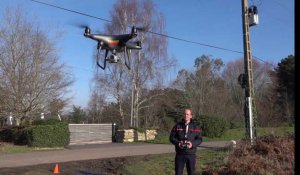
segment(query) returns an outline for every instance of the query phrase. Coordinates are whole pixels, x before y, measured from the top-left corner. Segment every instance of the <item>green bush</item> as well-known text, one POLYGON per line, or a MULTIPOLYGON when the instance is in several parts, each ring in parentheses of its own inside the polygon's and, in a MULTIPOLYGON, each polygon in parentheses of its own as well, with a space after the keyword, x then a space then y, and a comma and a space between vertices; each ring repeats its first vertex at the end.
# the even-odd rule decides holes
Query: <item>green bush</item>
POLYGON ((230 129, 244 128, 245 124, 241 121, 232 121, 228 124, 230 125, 230 129))
POLYGON ((14 136, 14 144, 19 145, 25 145, 29 144, 27 142, 27 137, 26 132, 27 134, 27 128, 25 127, 20 127, 15 129, 13 134, 14 136))
POLYGON ((138 132, 142 133, 146 131, 146 129, 145 128, 135 127, 129 127, 129 129, 133 129, 138 132))
POLYGON ((164 131, 170 132, 176 123, 173 118, 169 117, 162 117, 162 125, 161 129, 166 130, 164 131))
POLYGON ((61 122, 59 119, 49 118, 51 119, 40 119, 33 121, 33 125, 54 125, 61 122))
POLYGON ((25 129, 24 127, 20 127, 11 126, 3 128, 0 131, 0 141, 9 142, 11 142, 17 145, 25 145, 27 144, 27 140, 26 136, 25 129))
POLYGON ((0 131, 0 141, 7 142, 13 142, 14 140, 14 128, 12 127, 4 127, 6 128, 1 128, 0 131))
POLYGON ((37 125, 33 126, 27 130, 27 132, 28 146, 37 147, 61 147, 69 144, 70 140, 70 132, 67 123, 60 122, 55 124, 49 125, 37 125))
POLYGON ((221 137, 229 128, 229 124, 224 118, 213 116, 212 116, 201 115, 196 117, 196 121, 198 122, 200 127, 202 128, 202 132, 203 136, 209 137, 212 138, 217 137, 221 137))

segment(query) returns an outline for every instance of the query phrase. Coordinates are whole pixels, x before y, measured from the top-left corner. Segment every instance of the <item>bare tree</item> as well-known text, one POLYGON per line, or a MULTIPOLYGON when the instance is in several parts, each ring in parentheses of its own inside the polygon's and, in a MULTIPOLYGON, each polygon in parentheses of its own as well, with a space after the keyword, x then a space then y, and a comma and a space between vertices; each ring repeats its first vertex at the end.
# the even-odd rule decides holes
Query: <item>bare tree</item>
MULTIPOLYGON (((261 63, 256 60, 253 60, 253 68, 255 95, 256 106, 258 114, 258 121, 261 126, 265 126, 267 123, 271 124, 275 122, 276 114, 275 96, 274 89, 276 82, 274 79, 273 81, 270 73, 272 69, 271 64, 267 63, 261 63)), ((226 87, 229 91, 232 102, 231 107, 232 105, 231 113, 229 119, 232 120, 242 120, 244 115, 242 109, 245 100, 245 96, 242 87, 238 83, 238 76, 244 72, 243 63, 243 58, 236 60, 228 63, 225 68, 223 72, 222 76, 226 83, 226 87)))
POLYGON ((179 70, 177 76, 175 80, 173 81, 171 86, 175 88, 176 89, 184 91, 188 78, 191 74, 192 72, 184 69, 180 69, 182 70, 179 70))
POLYGON ((195 66, 196 70, 190 74, 187 78, 185 86, 185 93, 195 114, 218 115, 222 113, 220 108, 224 107, 224 103, 220 103, 220 101, 224 101, 226 99, 224 96, 225 94, 224 89, 224 85, 223 81, 220 77, 220 71, 223 64, 222 60, 218 58, 217 59, 211 58, 211 56, 203 55, 195 59, 195 66))
POLYGON ((49 112, 48 116, 49 115, 52 117, 56 116, 60 118, 60 114, 61 115, 63 111, 62 111, 64 107, 66 107, 69 100, 69 98, 64 99, 60 98, 58 99, 53 99, 50 101, 49 102, 46 108, 44 109, 49 112))
MULTIPOLYGON (((142 96, 142 89, 149 89, 156 86, 155 85, 163 83, 163 75, 172 65, 170 60, 167 55, 167 38, 147 32, 148 33, 140 32, 138 35, 137 39, 141 41, 142 45, 142 50, 138 52, 133 52, 131 62, 131 71, 127 70, 123 64, 109 66, 110 75, 98 75, 98 81, 102 86, 106 86, 109 91, 116 100, 119 106, 119 112, 121 117, 122 125, 126 127, 125 120, 130 115, 130 121, 129 125, 138 127, 139 123, 139 109, 148 103, 145 102, 148 100, 149 96, 142 96), (127 96, 131 96, 131 115, 124 113, 124 102, 128 105, 127 96)), ((165 24, 164 19, 162 14, 158 13, 152 1, 123 0, 119 0, 114 6, 111 12, 112 19, 112 23, 108 24, 106 28, 107 32, 112 33, 128 33, 129 26, 146 26, 151 32, 164 33, 165 24)))
POLYGON ((101 88, 99 87, 93 87, 92 89, 92 93, 90 96, 88 105, 87 109, 88 113, 88 123, 100 123, 102 122, 104 117, 102 117, 102 113, 106 104, 105 99, 105 94, 101 93, 101 88))
POLYGON ((35 115, 45 111, 48 105, 55 100, 63 100, 68 87, 71 85, 72 81, 71 77, 67 72, 64 65, 60 64, 55 45, 48 37, 47 33, 42 31, 39 26, 25 19, 25 14, 19 9, 7 9, 5 15, 1 21, 1 25, 0 29, 1 33, 0 38, 0 82, 1 112, 7 114, 12 113, 20 123, 25 120, 32 120, 35 115))
POLYGON ((227 120, 233 124, 236 123, 242 123, 243 119, 244 119, 243 108, 245 97, 244 92, 240 85, 238 83, 238 78, 240 74, 244 73, 244 65, 243 67, 244 62, 243 59, 241 59, 227 63, 222 74, 222 78, 224 79, 225 85, 230 94, 229 98, 231 102, 228 106, 230 106, 227 111, 228 111, 227 120))
MULTIPOLYGON (((223 63, 221 59, 214 59, 207 55, 203 55, 195 59, 195 70, 180 70, 174 83, 173 86, 178 89, 183 90, 191 106, 196 114, 200 114, 224 116, 227 120, 233 124, 241 124, 244 118, 243 109, 245 98, 242 87, 239 85, 238 80, 239 75, 243 73, 243 59, 241 59, 228 63, 224 69, 220 69, 223 67, 223 63)), ((277 110, 276 110, 274 89, 276 81, 272 80, 270 74, 271 70, 271 66, 268 62, 263 64, 255 60, 253 62, 253 68, 255 91, 259 123, 265 126, 268 122, 274 124, 274 117, 278 119, 275 114, 277 110)))

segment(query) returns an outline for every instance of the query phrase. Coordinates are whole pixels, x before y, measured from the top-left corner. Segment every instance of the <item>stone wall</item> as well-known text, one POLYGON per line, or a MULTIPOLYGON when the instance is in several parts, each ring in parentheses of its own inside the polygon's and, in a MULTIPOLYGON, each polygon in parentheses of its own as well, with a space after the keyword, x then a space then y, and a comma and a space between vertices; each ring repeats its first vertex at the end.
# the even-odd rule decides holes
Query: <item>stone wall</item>
POLYGON ((141 141, 150 140, 154 140, 156 135, 157 135, 157 131, 155 130, 146 130, 146 133, 145 135, 145 132, 138 132, 137 130, 131 129, 127 129, 123 130, 118 130, 116 133, 116 142, 121 142, 119 143, 128 142, 141 141), (146 136, 146 139, 145 137, 146 136))

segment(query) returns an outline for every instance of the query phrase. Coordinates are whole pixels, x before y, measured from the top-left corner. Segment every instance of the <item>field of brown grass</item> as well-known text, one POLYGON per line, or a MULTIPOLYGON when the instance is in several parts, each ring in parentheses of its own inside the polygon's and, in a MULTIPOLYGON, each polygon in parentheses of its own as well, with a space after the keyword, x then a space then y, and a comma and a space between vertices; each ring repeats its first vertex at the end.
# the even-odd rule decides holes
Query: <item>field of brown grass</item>
POLYGON ((224 166, 216 168, 217 167, 208 167, 201 175, 220 175, 225 174, 234 175, 232 174, 255 175, 291 175, 295 174, 295 139, 294 135, 290 135, 285 137, 267 136, 258 138, 254 141, 252 145, 247 141, 243 141, 238 142, 236 147, 230 155, 226 158, 226 162, 224 166))

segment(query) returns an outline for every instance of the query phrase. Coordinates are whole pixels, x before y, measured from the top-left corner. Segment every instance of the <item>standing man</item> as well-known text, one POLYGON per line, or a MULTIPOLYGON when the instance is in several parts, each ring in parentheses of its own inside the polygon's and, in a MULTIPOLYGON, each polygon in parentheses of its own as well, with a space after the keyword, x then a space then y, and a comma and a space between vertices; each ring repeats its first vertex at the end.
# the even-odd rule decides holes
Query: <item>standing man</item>
POLYGON ((195 173, 196 155, 197 146, 201 144, 202 140, 202 136, 200 128, 197 125, 193 120, 192 117, 192 113, 191 109, 185 109, 185 113, 182 120, 175 125, 172 130, 170 134, 170 142, 175 145, 176 156, 175 159, 175 175, 182 175, 183 173, 184 167, 186 164, 188 175, 194 175, 195 173))

